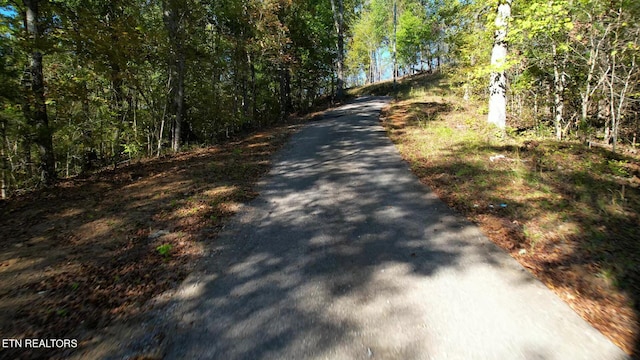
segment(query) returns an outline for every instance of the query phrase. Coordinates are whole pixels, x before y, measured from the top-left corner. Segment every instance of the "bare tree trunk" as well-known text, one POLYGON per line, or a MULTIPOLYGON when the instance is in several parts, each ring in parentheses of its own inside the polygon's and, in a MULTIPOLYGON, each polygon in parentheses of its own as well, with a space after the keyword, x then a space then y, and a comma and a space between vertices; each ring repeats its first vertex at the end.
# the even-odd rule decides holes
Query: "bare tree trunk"
POLYGON ((7 158, 8 154, 8 149, 6 149, 7 140, 6 133, 6 122, 4 118, 0 124, 0 141, 2 141, 2 144, 0 144, 0 153, 1 169, 0 167, 1 175, 1 184, 0 193, 1 199, 6 199, 8 196, 9 179, 8 176, 9 171, 7 158))
MULTIPOLYGON (((597 116, 598 120, 604 123, 604 143, 608 144, 609 140, 611 116, 610 111, 610 105, 608 101, 608 92, 609 90, 607 86, 608 82, 608 77, 607 80, 607 84, 601 88, 597 103, 597 116)), ((608 74, 610 70, 610 65, 609 63, 607 70, 603 73, 608 74)))
POLYGON ((172 87, 173 91, 173 105, 171 109, 173 113, 172 149, 175 153, 179 150, 181 143, 182 128, 184 113, 184 104, 185 92, 184 85, 186 65, 186 58, 183 41, 184 41, 183 26, 186 9, 182 9, 182 2, 175 0, 163 0, 164 21, 171 41, 171 47, 172 53, 169 60, 170 68, 174 74, 173 79, 175 82, 172 87))
POLYGON ((285 65, 281 65, 280 74, 280 91, 281 119, 282 121, 286 120, 288 114, 291 108, 291 95, 290 76, 289 69, 285 65))
MULTIPOLYGON (((241 88, 242 96, 242 109, 243 121, 249 117, 249 81, 246 67, 243 67, 242 72, 241 88)), ((246 59, 247 55, 245 51, 244 56, 246 59)))
POLYGON ((296 94, 297 96, 295 108, 303 112, 307 111, 306 110, 306 103, 304 97, 303 84, 304 84, 302 76, 298 76, 296 80, 297 84, 296 94))
POLYGON ((250 76, 251 98, 251 104, 250 106, 253 120, 257 119, 256 102, 257 89, 256 78, 256 69, 249 52, 247 52, 247 58, 250 69, 250 76))
POLYGON ((35 136, 34 141, 38 148, 40 157, 40 166, 45 184, 50 184, 54 182, 56 178, 54 153, 53 150, 52 135, 48 120, 44 91, 43 60, 43 56, 39 49, 40 37, 38 26, 39 6, 40 0, 23 0, 26 7, 26 25, 29 38, 33 47, 30 62, 31 88, 32 96, 31 100, 32 106, 31 118, 27 120, 32 124, 35 131, 35 136))
POLYGON ((335 0, 331 0, 331 5, 334 18, 334 22, 338 38, 337 41, 337 87, 336 96, 340 101, 344 95, 344 56, 344 15, 343 0, 338 0, 338 7, 336 8, 335 0))
POLYGON ((111 64, 112 70, 111 75, 111 79, 113 91, 115 97, 111 105, 112 111, 115 117, 114 121, 116 128, 112 144, 112 159, 114 168, 116 167, 119 159, 121 144, 120 139, 121 135, 124 131, 125 118, 124 105, 124 94, 122 76, 120 66, 115 62, 111 64))
POLYGON ((165 118, 166 114, 163 114, 159 131, 158 141, 157 148, 157 157, 160 157, 161 153, 162 145, 162 141, 165 123, 165 118))
POLYGON ((30 179, 33 175, 32 162, 32 156, 31 151, 33 134, 30 128, 30 124, 33 117, 31 109, 31 72, 28 66, 24 71, 24 75, 22 81, 22 89, 24 93, 22 97, 22 110, 24 117, 30 123, 19 125, 18 132, 20 135, 19 147, 21 150, 21 156, 24 163, 25 176, 30 179))
POLYGON ((184 91, 185 69, 185 55, 180 44, 178 52, 177 68, 176 75, 177 79, 174 103, 175 107, 175 119, 172 138, 173 138, 172 145, 172 149, 174 152, 178 152, 181 145, 182 125, 184 121, 184 102, 185 96, 184 91))
POLYGON ((393 78, 394 90, 396 86, 396 79, 398 75, 397 56, 397 5, 395 0, 394 0, 393 5, 393 71, 393 78))
POLYGON ((374 82, 380 82, 381 80, 381 75, 382 69, 381 71, 382 66, 381 62, 382 62, 377 53, 375 59, 376 64, 375 67, 374 82))
MULTIPOLYGON (((163 136, 168 104, 169 103, 165 102, 161 119, 161 121, 158 138, 157 149, 157 157, 160 157, 161 153, 163 136)), ((171 71, 169 71, 169 74, 167 84, 167 94, 171 94, 171 88, 172 78, 171 71)))
POLYGON ((611 26, 612 25, 608 25, 603 34, 601 39, 596 43, 595 40, 594 27, 592 27, 590 41, 589 57, 587 60, 589 67, 587 73, 587 77, 585 81, 585 89, 583 93, 581 93, 581 121, 585 123, 587 122, 589 106, 591 97, 600 85, 601 86, 606 77, 606 73, 602 75, 596 86, 592 86, 592 82, 595 74, 595 69, 602 44, 606 38, 611 26))
POLYGON ((374 53, 372 49, 369 53, 369 67, 367 83, 374 83, 374 53))
MULTIPOLYGON (((616 152, 616 142, 617 138, 615 137, 617 126, 617 118, 615 106, 615 90, 614 88, 616 80, 616 62, 617 58, 616 55, 617 51, 615 50, 610 52, 610 69, 611 69, 609 81, 609 109, 610 115, 611 129, 610 133, 613 140, 612 151, 616 152)), ((616 31, 615 36, 614 45, 618 39, 618 34, 616 31)), ((620 19, 621 13, 618 13, 618 23, 620 19)))
MULTIPOLYGON (((81 165, 81 173, 84 173, 92 167, 92 159, 95 160, 97 156, 96 155, 95 149, 93 149, 93 134, 91 128, 88 126, 83 126, 82 131, 83 157, 81 165)), ((81 98, 82 114, 85 122, 89 122, 91 118, 91 114, 89 98, 88 80, 82 79, 80 87, 80 94, 81 98)), ((75 36, 80 37, 81 33, 79 27, 80 21, 76 13, 73 20, 75 36)), ((75 43, 75 51, 79 54, 85 54, 85 44, 82 40, 75 43)), ((81 69, 84 65, 86 60, 79 56, 74 57, 74 66, 81 69)))
POLYGON ((509 19, 511 15, 511 0, 506 0, 498 5, 497 16, 495 21, 496 27, 491 59, 492 70, 489 88, 490 92, 488 122, 495 125, 502 130, 506 127, 506 100, 507 82, 505 68, 507 53, 507 27, 509 19))
MULTIPOLYGON (((619 92, 619 97, 617 107, 613 113, 612 130, 613 141, 612 142, 612 151, 616 153, 616 148, 617 144, 619 129, 622 118, 622 113, 624 109, 626 95, 627 95, 631 81, 632 73, 633 75, 636 68, 636 53, 633 53, 630 66, 627 70, 628 71, 621 90, 619 92)), ((615 60, 615 52, 612 56, 613 56, 615 60)), ((612 70, 612 73, 616 70, 612 70)), ((634 40, 637 41, 637 38, 634 40)), ((613 77, 612 80, 613 83, 613 77)), ((612 98, 613 101, 613 95, 612 98)))
POLYGON ((564 112, 564 93, 566 80, 565 69, 567 59, 566 54, 561 63, 559 62, 556 44, 552 44, 552 52, 554 64, 553 66, 554 72, 554 110, 555 108, 554 124, 557 140, 561 140, 563 136, 564 112))
POLYGON ((470 100, 471 96, 470 88, 471 74, 469 73, 467 73, 466 80, 467 80, 464 84, 464 93, 463 100, 468 101, 470 100))

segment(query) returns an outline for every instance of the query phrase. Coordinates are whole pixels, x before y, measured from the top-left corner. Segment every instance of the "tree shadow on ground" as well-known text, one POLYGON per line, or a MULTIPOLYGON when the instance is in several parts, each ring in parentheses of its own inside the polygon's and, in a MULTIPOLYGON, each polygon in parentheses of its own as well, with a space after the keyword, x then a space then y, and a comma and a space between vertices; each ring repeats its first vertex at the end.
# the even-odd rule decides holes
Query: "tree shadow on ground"
MULTIPOLYGON (((411 164, 414 172, 451 206, 482 226, 484 231, 496 243, 508 251, 537 276, 552 287, 588 321, 636 357, 640 356, 640 234, 638 214, 640 214, 640 190, 634 180, 640 176, 638 159, 599 148, 591 149, 582 144, 551 141, 528 142, 523 145, 495 145, 477 138, 471 141, 454 142, 428 158, 413 152, 411 164)), ((395 136, 402 136, 407 129, 390 122, 388 126, 395 136)), ((405 123, 409 127, 417 127, 416 121, 405 123)))
MULTIPOLYGON (((197 296, 180 299, 184 307, 178 327, 185 332, 188 343, 182 350, 177 343, 168 357, 219 357, 255 359, 278 358, 277 354, 330 355, 339 348, 356 358, 366 354, 368 349, 381 356, 392 349, 361 343, 348 350, 342 349, 363 331, 362 325, 343 312, 371 307, 373 321, 380 320, 382 313, 392 311, 398 324, 424 315, 409 307, 391 309, 380 307, 379 301, 405 292, 401 285, 386 278, 383 271, 400 272, 407 277, 433 276, 447 268, 457 269, 460 253, 471 246, 480 246, 467 236, 469 225, 460 221, 434 198, 425 199, 423 189, 414 187, 407 193, 406 185, 413 180, 393 178, 395 169, 402 164, 397 158, 385 159, 382 153, 357 151, 363 146, 350 138, 353 131, 370 132, 369 122, 345 128, 344 140, 337 146, 315 153, 301 154, 284 162, 277 168, 278 174, 262 192, 262 196, 249 205, 251 216, 227 230, 219 245, 222 263, 209 276, 215 276, 215 281, 201 281, 193 290, 197 296), (439 232, 447 235, 449 242, 436 244, 423 241, 425 237, 439 232), (434 214, 419 221, 412 215, 417 208, 434 214), (191 326, 207 331, 194 333, 202 338, 194 342, 191 326), (358 168, 342 166, 353 163, 348 156, 357 157, 358 168), (215 322, 204 325, 198 322, 215 316, 215 322), (269 202, 295 204, 294 208, 269 202), (378 191, 382 183, 387 191, 382 194, 378 191)), ((418 347, 396 343, 407 358, 419 358, 418 347)), ((336 123, 326 123, 316 127, 336 132, 336 123)), ((484 249, 487 261, 492 263, 495 248, 484 249)), ((299 141, 310 144, 316 139, 303 137, 299 141)), ((366 109, 358 108, 358 113, 367 113, 366 109)))
POLYGON ((73 338, 79 340, 79 349, 3 349, 0 358, 66 358, 95 346, 98 334, 117 320, 134 319, 146 310, 146 303, 161 292, 173 288, 185 278, 202 252, 202 240, 216 235, 224 219, 234 213, 238 202, 253 198, 252 182, 267 170, 269 157, 286 138, 286 128, 280 128, 225 145, 131 165, 114 171, 110 170, 84 178, 66 180, 57 186, 0 203, 0 213, 4 214, 0 227, 0 240, 3 250, 0 254, 0 333, 9 338, 73 338), (164 244, 168 250, 165 255, 157 249, 164 244))
MULTIPOLYGON (((340 109, 342 116, 330 116, 299 133, 287 147, 297 150, 280 154, 268 178, 261 186, 260 196, 245 206, 238 217, 226 227, 219 239, 209 245, 207 258, 150 325, 157 333, 165 334, 166 358, 205 358, 260 359, 325 357, 330 358, 424 358, 435 336, 453 348, 461 337, 496 330, 500 344, 486 351, 489 358, 505 358, 519 354, 537 354, 538 358, 550 358, 551 354, 532 345, 499 340, 505 337, 521 335, 500 333, 504 328, 488 326, 499 320, 469 311, 485 300, 480 285, 476 292, 461 294, 446 280, 453 272, 468 276, 500 269, 501 276, 489 279, 485 286, 531 283, 532 279, 497 247, 486 242, 475 226, 461 218, 415 180, 387 140, 384 130, 371 124, 379 106, 348 106, 340 109), (429 321, 441 316, 452 322, 462 321, 468 332, 458 335, 455 330, 435 335, 428 328, 429 321), (443 308, 432 302, 440 295, 451 302, 443 308), (332 133, 332 147, 325 144, 327 133, 332 133), (465 315, 473 313, 481 318, 468 319, 465 315), (348 122, 340 118, 350 114, 348 122)), ((457 350, 471 357, 479 355, 471 348, 457 350)))

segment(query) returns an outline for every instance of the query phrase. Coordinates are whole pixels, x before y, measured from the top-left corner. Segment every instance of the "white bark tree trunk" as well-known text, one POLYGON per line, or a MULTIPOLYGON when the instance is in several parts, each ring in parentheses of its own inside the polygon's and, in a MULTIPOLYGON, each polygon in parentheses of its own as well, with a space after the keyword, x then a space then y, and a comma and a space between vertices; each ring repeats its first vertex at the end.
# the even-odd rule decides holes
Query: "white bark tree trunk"
POLYGON ((337 41, 337 88, 336 96, 340 101, 344 96, 344 27, 344 13, 343 0, 338 0, 338 5, 336 8, 335 0, 331 0, 331 5, 334 18, 334 22, 338 38, 337 41))
POLYGON ((563 134, 563 126, 565 121, 564 116, 564 94, 566 83, 565 69, 566 65, 566 54, 561 62, 558 58, 557 46, 553 43, 552 48, 552 53, 554 61, 554 111, 555 109, 554 123, 555 131, 557 140, 562 140, 563 134))
POLYGON ((506 43, 508 21, 511 15, 511 6, 512 0, 506 0, 498 5, 497 14, 495 22, 496 28, 494 40, 494 45, 492 51, 491 62, 492 70, 489 89, 490 93, 488 119, 489 123, 495 124, 498 128, 503 129, 506 127, 506 98, 507 82, 505 70, 505 66, 507 57, 507 41, 506 43))

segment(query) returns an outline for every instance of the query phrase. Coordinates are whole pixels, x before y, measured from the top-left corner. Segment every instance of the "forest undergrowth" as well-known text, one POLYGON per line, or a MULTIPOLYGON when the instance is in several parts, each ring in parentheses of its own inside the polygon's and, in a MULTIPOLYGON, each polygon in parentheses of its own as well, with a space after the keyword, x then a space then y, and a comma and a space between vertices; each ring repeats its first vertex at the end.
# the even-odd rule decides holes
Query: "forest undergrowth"
POLYGON ((54 186, 31 192, 0 202, 0 321, 0 332, 4 338, 20 339, 31 338, 78 339, 78 349, 1 349, 0 359, 64 358, 90 352, 89 357, 100 356, 94 349, 103 348, 105 357, 113 350, 106 342, 105 332, 148 311, 154 297, 177 286, 190 272, 208 242, 213 241, 226 219, 235 213, 240 203, 248 201, 258 195, 254 190, 255 181, 268 170, 271 156, 305 118, 299 117, 286 123, 217 145, 154 159, 149 159, 114 170, 110 168, 85 176, 64 179, 54 186))
POLYGON ((353 93, 396 94, 396 100, 383 111, 382 122, 391 138, 416 175, 450 206, 481 227, 485 235, 510 254, 589 322, 629 354, 640 357, 640 218, 640 159, 637 149, 629 148, 613 153, 607 145, 568 140, 560 142, 541 135, 537 129, 501 132, 487 125, 483 103, 463 100, 442 76, 422 76, 399 83, 395 93, 391 82, 358 89, 353 93))

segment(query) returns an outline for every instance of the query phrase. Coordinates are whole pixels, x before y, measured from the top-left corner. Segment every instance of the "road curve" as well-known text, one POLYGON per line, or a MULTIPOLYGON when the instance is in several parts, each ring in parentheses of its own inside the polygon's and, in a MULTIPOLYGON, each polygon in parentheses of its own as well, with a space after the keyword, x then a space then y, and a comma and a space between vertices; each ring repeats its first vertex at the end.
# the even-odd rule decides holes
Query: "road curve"
POLYGON ((577 315, 555 295, 479 232, 478 228, 449 209, 410 172, 378 122, 380 110, 390 99, 364 96, 327 114, 323 120, 312 122, 297 133, 275 159, 272 170, 259 186, 260 196, 244 207, 212 245, 202 268, 187 279, 174 298, 165 319, 165 359, 559 359, 627 359, 624 353, 577 315))

